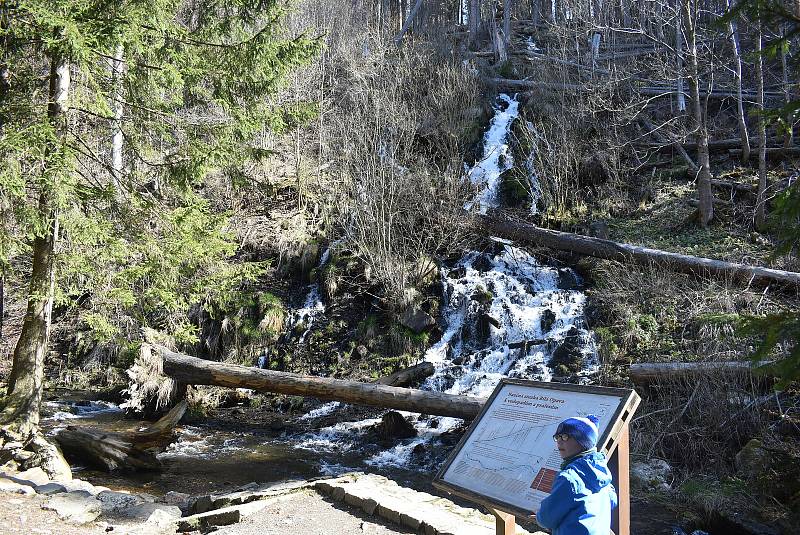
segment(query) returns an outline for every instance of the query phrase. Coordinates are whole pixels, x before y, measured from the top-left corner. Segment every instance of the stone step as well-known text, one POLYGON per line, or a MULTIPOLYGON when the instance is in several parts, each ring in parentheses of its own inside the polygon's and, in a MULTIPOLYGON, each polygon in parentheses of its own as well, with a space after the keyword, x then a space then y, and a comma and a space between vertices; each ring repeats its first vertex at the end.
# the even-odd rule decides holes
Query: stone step
MULTIPOLYGON (((335 500, 360 508, 368 515, 377 515, 388 521, 428 535, 495 535, 496 524, 493 515, 483 514, 476 509, 461 507, 447 499, 401 486, 386 477, 373 474, 353 473, 332 479, 317 481, 313 486, 320 492, 335 500)), ((542 532, 531 533, 517 526, 517 535, 546 535, 542 532)))
POLYGON ((277 503, 293 498, 294 494, 286 494, 268 498, 264 498, 259 500, 221 508, 181 518, 177 520, 177 531, 187 531, 206 530, 211 528, 229 525, 240 522, 247 517, 260 512, 266 508, 277 503))

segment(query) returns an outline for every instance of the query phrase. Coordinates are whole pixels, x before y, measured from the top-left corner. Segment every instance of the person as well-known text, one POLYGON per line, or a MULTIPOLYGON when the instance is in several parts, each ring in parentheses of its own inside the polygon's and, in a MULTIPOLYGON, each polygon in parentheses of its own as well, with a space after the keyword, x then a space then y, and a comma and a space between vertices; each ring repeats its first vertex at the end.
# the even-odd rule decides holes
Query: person
POLYGON ((594 414, 586 417, 571 417, 561 422, 553 436, 562 459, 561 470, 555 479, 550 495, 543 500, 539 510, 536 514, 536 520, 542 526, 553 531, 553 535, 606 535, 610 533, 612 509, 617 506, 617 496, 604 455, 595 449, 599 434, 597 425, 599 420, 594 414))

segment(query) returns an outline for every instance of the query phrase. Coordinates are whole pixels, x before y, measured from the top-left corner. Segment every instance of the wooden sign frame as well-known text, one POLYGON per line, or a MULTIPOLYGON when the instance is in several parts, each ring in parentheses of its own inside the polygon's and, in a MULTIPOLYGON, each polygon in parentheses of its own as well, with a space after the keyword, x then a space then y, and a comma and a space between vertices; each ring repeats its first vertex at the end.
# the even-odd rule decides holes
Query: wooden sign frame
POLYGON ((629 389, 582 385, 503 378, 495 389, 436 475, 433 482, 434 487, 486 506, 497 517, 497 533, 513 533, 514 517, 530 518, 534 513, 492 497, 482 495, 471 490, 446 481, 443 477, 483 418, 492 406, 498 395, 507 384, 552 390, 619 397, 620 401, 608 425, 602 430, 597 443, 597 449, 606 455, 613 482, 618 496, 618 506, 612 513, 612 529, 616 535, 630 535, 629 451, 629 424, 635 411, 641 400, 635 390, 629 389))

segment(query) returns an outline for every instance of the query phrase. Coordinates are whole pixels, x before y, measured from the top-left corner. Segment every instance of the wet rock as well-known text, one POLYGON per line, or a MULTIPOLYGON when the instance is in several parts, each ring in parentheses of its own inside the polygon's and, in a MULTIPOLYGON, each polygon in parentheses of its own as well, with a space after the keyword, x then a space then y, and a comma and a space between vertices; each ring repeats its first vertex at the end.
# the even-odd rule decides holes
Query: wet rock
POLYGON ((493 294, 488 290, 482 286, 479 286, 476 290, 470 297, 473 300, 484 305, 488 305, 492 302, 493 298, 493 294))
POLYGON ((533 346, 545 344, 547 340, 537 339, 531 340, 524 340, 516 342, 512 342, 508 344, 509 349, 520 349, 523 353, 527 354, 528 348, 533 346))
POLYGON ((420 443, 415 446, 411 451, 411 457, 417 461, 421 460, 425 457, 427 453, 427 449, 425 444, 420 443))
POLYGON ((287 427, 286 423, 282 420, 278 419, 274 420, 272 420, 269 424, 269 429, 274 432, 279 432, 284 431, 287 427))
POLYGON ((466 268, 463 266, 459 266, 449 271, 447 276, 451 279, 460 279, 466 277, 466 268))
POLYGON ((399 319, 400 324, 406 327, 416 333, 420 333, 435 325, 436 322, 434 318, 416 305, 412 305, 404 310, 399 319))
POLYGON ((485 321, 487 324, 499 329, 501 327, 501 323, 500 321, 489 314, 483 313, 480 318, 481 321, 485 321))
POLYGON ((577 327, 571 327, 562 343, 554 351, 548 365, 554 370, 554 374, 565 376, 578 372, 584 368, 585 358, 581 350, 580 337, 577 327))
POLYGON ((653 458, 643 462, 635 462, 631 464, 630 471, 630 481, 632 486, 639 489, 648 490, 661 490, 665 491, 670 490, 671 486, 669 482, 672 475, 672 468, 665 460, 653 458))
POLYGON ((546 333, 550 331, 556 321, 556 317, 555 312, 549 309, 545 309, 541 316, 541 332, 546 333))
POLYGON ((478 272, 483 273, 490 271, 494 268, 494 264, 492 260, 485 254, 481 254, 473 261, 472 265, 473 269, 477 270, 478 272))
POLYGON ((101 504, 94 496, 87 496, 85 492, 76 491, 67 493, 58 494, 50 498, 46 503, 42 505, 42 509, 55 511, 61 519, 73 524, 83 524, 94 521, 101 513, 101 504))
POLYGON ((477 317, 475 324, 475 341, 485 345, 488 341, 491 334, 491 327, 500 328, 500 323, 498 320, 487 313, 481 312, 477 317))
POLYGON ((388 411, 382 418, 381 422, 376 426, 375 430, 378 437, 385 440, 411 438, 417 436, 417 431, 412 424, 405 419, 402 415, 395 411, 388 411))
POLYGON ((558 288, 564 290, 577 290, 581 288, 581 282, 577 274, 572 269, 558 269, 558 288))

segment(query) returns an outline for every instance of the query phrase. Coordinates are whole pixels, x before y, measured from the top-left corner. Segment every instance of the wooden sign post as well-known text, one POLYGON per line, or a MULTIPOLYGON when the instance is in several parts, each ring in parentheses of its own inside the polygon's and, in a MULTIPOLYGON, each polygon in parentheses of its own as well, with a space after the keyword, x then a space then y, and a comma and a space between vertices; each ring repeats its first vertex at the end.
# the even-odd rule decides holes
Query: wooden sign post
POLYGON ((612 513, 612 529, 616 535, 630 535, 629 442, 629 424, 640 400, 635 390, 510 379, 505 378, 500 382, 434 479, 433 486, 486 506, 496 517, 496 535, 514 535, 516 530, 515 517, 531 518, 544 498, 548 495, 560 468, 561 461, 552 439, 558 424, 568 417, 595 414, 600 419, 597 449, 605 454, 618 497, 618 506, 612 513))

